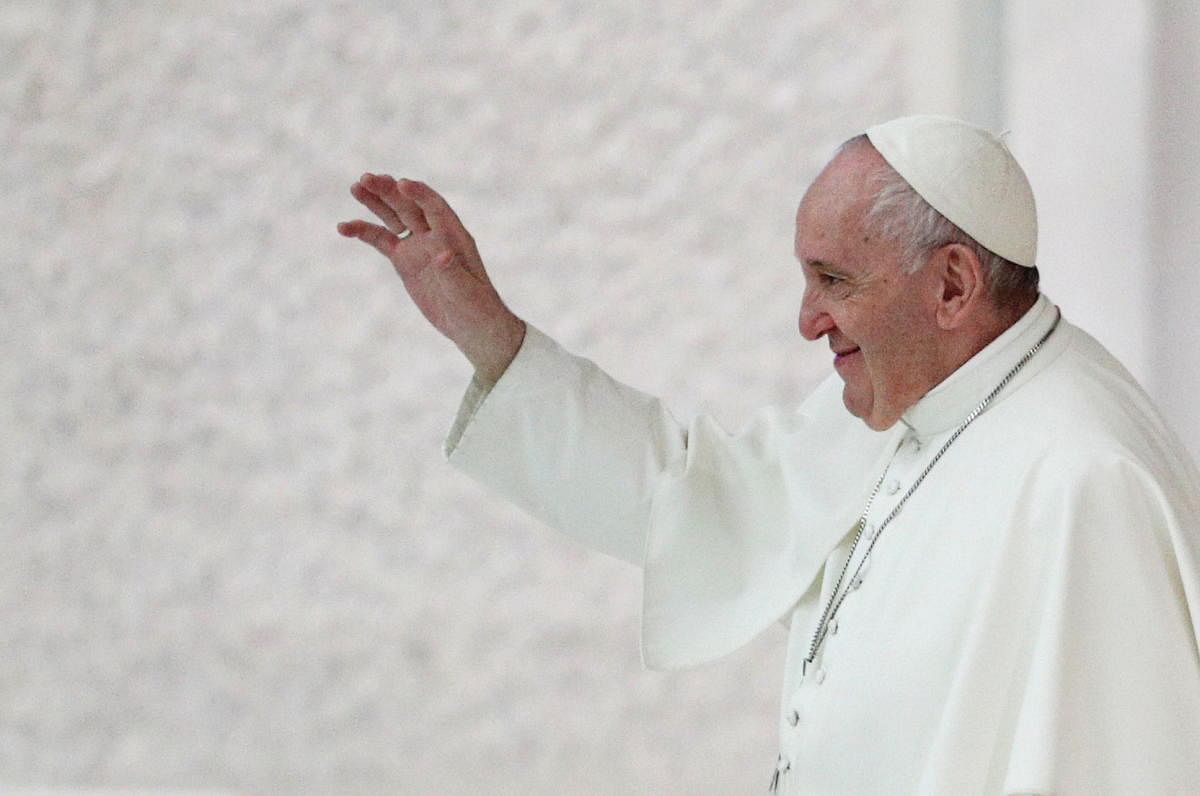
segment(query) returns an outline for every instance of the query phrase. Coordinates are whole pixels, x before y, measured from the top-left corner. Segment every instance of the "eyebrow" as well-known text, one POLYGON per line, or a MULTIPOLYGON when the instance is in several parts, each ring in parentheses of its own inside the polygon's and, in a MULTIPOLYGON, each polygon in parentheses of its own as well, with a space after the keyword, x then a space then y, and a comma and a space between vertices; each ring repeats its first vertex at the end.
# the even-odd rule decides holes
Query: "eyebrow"
POLYGON ((802 258, 798 258, 802 266, 805 266, 819 272, 841 277, 847 277, 848 273, 842 269, 820 260, 806 260, 802 258))

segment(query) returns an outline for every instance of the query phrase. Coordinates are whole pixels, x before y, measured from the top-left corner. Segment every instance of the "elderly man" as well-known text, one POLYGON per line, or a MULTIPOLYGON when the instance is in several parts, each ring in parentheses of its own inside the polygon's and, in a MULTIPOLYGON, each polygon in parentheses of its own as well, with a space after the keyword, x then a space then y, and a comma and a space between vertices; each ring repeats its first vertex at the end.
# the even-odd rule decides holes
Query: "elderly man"
POLYGON ((730 436, 705 417, 682 426, 654 399, 616 382, 509 313, 488 279, 472 240, 444 200, 420 183, 367 174, 351 190, 384 224, 352 221, 338 229, 373 245, 393 263, 418 307, 472 362, 477 370, 445 445, 451 462, 585 544, 644 566, 643 658, 650 667, 690 666, 734 651, 776 620, 790 628, 773 789, 799 793, 1193 793, 1200 781, 1200 477, 1129 374, 1092 338, 1070 324, 1037 288, 1035 211, 1026 177, 1001 141, 969 124, 938 117, 909 117, 880 125, 845 143, 805 194, 796 217, 796 250, 806 282, 799 329, 807 339, 828 338, 836 371, 796 411, 765 411, 742 433, 730 436))

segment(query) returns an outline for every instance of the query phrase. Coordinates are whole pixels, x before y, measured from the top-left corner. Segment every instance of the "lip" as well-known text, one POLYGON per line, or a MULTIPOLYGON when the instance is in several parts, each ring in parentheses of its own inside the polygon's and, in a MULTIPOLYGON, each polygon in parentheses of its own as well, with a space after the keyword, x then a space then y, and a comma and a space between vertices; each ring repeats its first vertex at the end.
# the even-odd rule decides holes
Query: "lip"
POLYGON ((834 360, 834 366, 836 367, 846 362, 847 360, 860 352, 859 347, 855 347, 841 351, 834 351, 835 355, 834 360))

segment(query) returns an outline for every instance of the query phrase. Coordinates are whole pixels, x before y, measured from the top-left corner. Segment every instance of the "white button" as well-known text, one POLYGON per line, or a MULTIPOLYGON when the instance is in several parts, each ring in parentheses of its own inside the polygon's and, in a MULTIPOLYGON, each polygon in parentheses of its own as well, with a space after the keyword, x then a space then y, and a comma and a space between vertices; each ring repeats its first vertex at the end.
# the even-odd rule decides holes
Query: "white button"
POLYGON ((900 490, 901 486, 898 480, 893 479, 887 484, 886 489, 886 493, 889 495, 894 495, 900 490))
POLYGON ((826 676, 825 671, 822 667, 821 669, 818 669, 815 675, 815 679, 817 684, 822 684, 824 681, 826 676))
POLYGON ((838 619, 835 617, 829 624, 829 633, 835 635, 838 633, 839 626, 838 619))
POLYGON ((790 759, 786 756, 781 754, 777 764, 777 770, 782 773, 785 773, 790 770, 790 759))
POLYGON ((874 540, 878 533, 878 526, 874 523, 868 523, 865 529, 867 536, 868 540, 874 540))
POLYGON ((798 725, 800 717, 798 710, 792 710, 789 714, 787 718, 787 722, 791 727, 795 727, 798 725))
POLYGON ((857 590, 861 586, 863 578, 862 578, 861 574, 855 576, 851 581, 849 585, 849 590, 857 590))
POLYGON ((910 449, 914 453, 918 453, 922 448, 922 444, 920 440, 914 436, 910 439, 909 444, 910 449))

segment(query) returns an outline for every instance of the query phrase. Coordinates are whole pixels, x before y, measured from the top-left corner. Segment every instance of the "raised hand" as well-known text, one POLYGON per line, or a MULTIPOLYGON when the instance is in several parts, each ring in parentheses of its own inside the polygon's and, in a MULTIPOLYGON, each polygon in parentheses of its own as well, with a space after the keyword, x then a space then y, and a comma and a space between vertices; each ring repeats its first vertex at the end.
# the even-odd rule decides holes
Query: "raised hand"
POLYGON ((451 207, 440 195, 421 182, 366 173, 351 188, 352 195, 383 221, 383 226, 360 219, 337 224, 339 234, 369 243, 392 263, 414 303, 429 322, 458 346, 482 378, 494 382, 500 377, 519 349, 524 336, 525 324, 506 307, 489 279, 473 239, 451 207))

